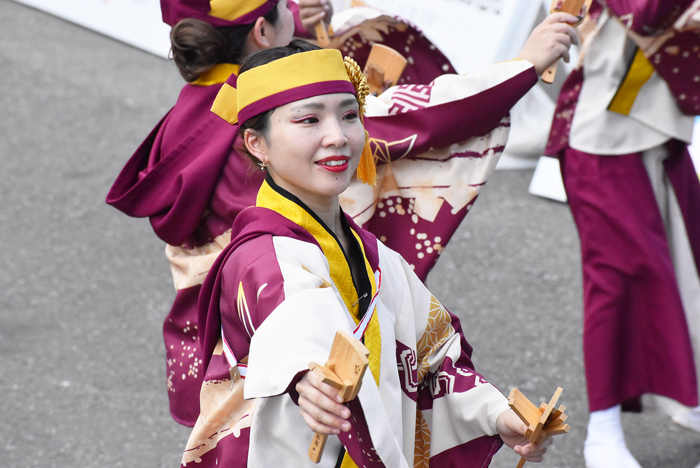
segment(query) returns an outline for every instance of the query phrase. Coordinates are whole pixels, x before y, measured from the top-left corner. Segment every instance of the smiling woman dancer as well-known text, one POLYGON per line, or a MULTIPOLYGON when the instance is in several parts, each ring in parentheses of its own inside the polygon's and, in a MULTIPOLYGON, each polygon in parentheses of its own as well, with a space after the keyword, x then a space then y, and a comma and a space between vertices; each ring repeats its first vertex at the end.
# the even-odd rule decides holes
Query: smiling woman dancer
POLYGON ((201 395, 201 413, 182 460, 183 466, 196 460, 197 466, 314 466, 306 454, 314 431, 331 434, 320 467, 486 466, 503 441, 529 461, 541 461, 551 438, 538 445, 526 444, 526 429, 499 391, 475 372, 470 358, 471 350, 462 333, 460 323, 432 296, 407 263, 370 233, 358 227, 340 208, 339 198, 353 179, 356 167, 372 163, 366 150, 368 141, 361 121, 367 85, 353 60, 344 60, 338 50, 312 50, 316 47, 296 40, 289 46, 260 51, 245 64, 229 103, 229 115, 240 122, 240 133, 248 156, 268 173, 253 206, 240 212, 233 226, 231 243, 219 256, 204 283, 200 297, 199 321, 207 372, 201 395), (310 361, 324 362, 338 329, 362 338, 371 355, 358 397, 346 406, 338 403, 338 392, 305 370, 310 361))
MULTIPOLYGON (((240 61, 255 51, 290 43, 295 17, 284 0, 161 0, 164 20, 171 25, 175 59, 187 83, 175 105, 157 125, 127 163, 107 196, 107 202, 130 216, 148 217, 157 236, 166 243, 166 255, 170 263, 177 295, 163 327, 167 364, 167 381, 171 413, 178 422, 192 427, 199 413, 198 396, 204 371, 198 337, 196 303, 201 285, 213 261, 230 240, 230 231, 237 214, 253 203, 264 178, 262 171, 252 171, 239 150, 238 126, 209 111, 218 94, 235 90, 240 61), (224 55, 212 60, 199 36, 200 27, 220 38, 211 47, 224 55), (209 68, 201 68, 200 54, 206 57, 209 68)), ((378 97, 369 97, 365 125, 370 135, 373 155, 379 162, 376 187, 353 182, 340 201, 347 213, 391 248, 399 252, 423 280, 483 188, 505 145, 509 126, 509 110, 537 81, 537 77, 550 62, 567 53, 575 32, 563 21, 576 21, 574 16, 559 14, 550 17, 532 33, 518 60, 500 63, 462 76, 445 74, 429 84, 396 86, 378 97)), ((302 0, 300 6, 311 6, 323 0, 302 0)), ((318 17, 299 14, 313 21, 318 17)))

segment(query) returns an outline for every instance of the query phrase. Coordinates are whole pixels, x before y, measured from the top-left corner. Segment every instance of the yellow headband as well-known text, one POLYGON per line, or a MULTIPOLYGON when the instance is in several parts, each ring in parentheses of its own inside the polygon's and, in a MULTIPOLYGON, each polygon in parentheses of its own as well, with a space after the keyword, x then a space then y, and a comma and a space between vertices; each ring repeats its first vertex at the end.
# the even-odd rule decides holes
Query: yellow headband
MULTIPOLYGON (((264 6, 269 0, 241 0, 237 1, 225 0, 210 0, 210 11, 208 15, 231 21, 234 21, 264 6)), ((274 5, 278 2, 268 2, 274 5)))
POLYGON ((260 17, 264 16, 277 6, 279 0, 160 0, 163 21, 172 26, 186 18, 193 18, 204 21, 216 27, 221 27, 252 24, 260 17))
MULTIPOLYGON (((235 79, 235 88, 230 84, 231 80, 223 85, 210 110, 231 124, 242 123, 259 114, 292 102, 320 95, 338 93, 350 93, 355 95, 360 105, 360 114, 363 118, 365 98, 369 90, 365 79, 356 63, 351 59, 344 60, 340 51, 333 49, 322 49, 294 54, 248 70, 235 79)), ((374 158, 371 153, 368 134, 365 130, 366 142, 357 176, 365 183, 376 184, 376 171, 374 158)))
POLYGON ((291 102, 319 95, 345 92, 355 94, 355 89, 348 76, 340 51, 332 49, 325 49, 298 53, 246 71, 237 78, 235 90, 230 84, 225 84, 212 106, 212 111, 232 124, 245 121, 254 116, 291 102))

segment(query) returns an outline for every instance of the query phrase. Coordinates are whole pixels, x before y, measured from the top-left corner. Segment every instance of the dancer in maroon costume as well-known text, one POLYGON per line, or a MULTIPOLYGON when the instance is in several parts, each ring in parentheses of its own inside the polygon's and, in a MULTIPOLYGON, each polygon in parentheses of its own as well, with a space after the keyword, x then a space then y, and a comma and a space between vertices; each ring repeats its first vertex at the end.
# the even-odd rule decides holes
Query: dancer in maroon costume
MULTIPOLYGON (((149 217, 155 233, 167 244, 166 255, 170 261, 177 295, 164 325, 171 413, 178 422, 192 427, 199 413, 198 394, 204 372, 198 338, 196 303, 203 280, 220 251, 229 243, 232 222, 241 210, 252 205, 263 178, 238 152, 237 125, 231 125, 210 111, 218 92, 226 86, 235 86, 239 60, 253 51, 290 41, 294 16, 284 2, 268 1, 265 16, 246 17, 248 31, 241 41, 243 50, 226 49, 223 57, 195 77, 190 75, 187 59, 181 66, 182 75, 189 79, 173 109, 164 117, 125 166, 108 195, 107 202, 131 216, 149 217), (277 20, 269 14, 277 10, 277 20)), ((554 15, 535 32, 521 55, 522 60, 502 63, 465 76, 446 75, 425 86, 407 85, 395 87, 369 104, 365 124, 372 140, 372 149, 380 165, 378 187, 349 191, 341 203, 358 222, 374 232, 383 242, 404 255, 423 280, 476 198, 506 144, 509 123, 508 110, 537 82, 537 75, 552 59, 567 53, 573 31, 560 21, 574 20, 566 15, 554 15), (430 187, 419 178, 431 176, 430 187)), ((210 6, 200 1, 198 11, 175 0, 163 1, 164 20, 200 28, 204 19, 218 25, 221 20, 207 14, 210 6)), ((185 58, 196 49, 174 42, 175 58, 180 52, 185 58)), ((441 74, 440 60, 427 64, 425 68, 441 74)), ((181 26, 174 27, 172 36, 175 41, 181 26)))
POLYGON ((700 61, 696 60, 700 44, 697 19, 700 6, 693 1, 606 0, 604 5, 595 3, 588 21, 580 26, 590 32, 584 40, 581 61, 564 85, 558 101, 547 153, 559 158, 571 210, 581 238, 584 290, 584 353, 591 419, 584 452, 587 468, 639 467, 625 444, 620 422, 620 409, 640 410, 642 394, 662 395, 689 407, 698 405, 697 362, 700 353, 700 287, 697 270, 700 265, 700 183, 687 149, 693 130, 693 114, 700 112, 700 61))

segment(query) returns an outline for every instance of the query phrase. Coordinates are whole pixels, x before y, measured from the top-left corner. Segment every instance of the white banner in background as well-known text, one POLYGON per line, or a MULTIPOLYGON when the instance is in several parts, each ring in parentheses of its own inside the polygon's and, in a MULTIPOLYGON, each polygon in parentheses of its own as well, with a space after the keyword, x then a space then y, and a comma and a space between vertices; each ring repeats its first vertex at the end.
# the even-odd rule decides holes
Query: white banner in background
MULTIPOLYGON (((528 0, 365 0, 368 4, 402 17, 419 27, 451 61, 460 74, 496 62, 510 59, 516 56, 532 28, 543 2, 528 0)), ((159 0, 14 0, 42 10, 160 56, 167 57, 169 49, 169 26, 162 23, 159 0)), ((349 0, 332 0, 337 11, 341 11, 349 0)))
POLYGON ((517 55, 533 27, 537 16, 542 6, 542 1, 531 0, 363 0, 372 6, 390 12, 407 20, 418 27, 450 60, 459 74, 501 61, 512 59, 517 55))
POLYGON ((14 0, 20 3, 42 10, 142 49, 167 59, 170 47, 169 35, 170 27, 162 22, 159 0, 14 0))

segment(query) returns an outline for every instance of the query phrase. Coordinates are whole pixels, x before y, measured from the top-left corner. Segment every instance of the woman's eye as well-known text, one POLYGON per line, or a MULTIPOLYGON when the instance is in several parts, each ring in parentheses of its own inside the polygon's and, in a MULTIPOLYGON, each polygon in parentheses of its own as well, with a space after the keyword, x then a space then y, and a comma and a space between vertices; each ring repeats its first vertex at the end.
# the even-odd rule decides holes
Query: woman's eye
POLYGON ((358 118, 358 113, 353 111, 351 112, 349 112, 343 117, 347 120, 353 120, 358 118))
POLYGON ((305 117, 293 120, 294 123, 307 124, 314 124, 319 122, 318 118, 313 116, 307 116, 309 117, 305 117))

